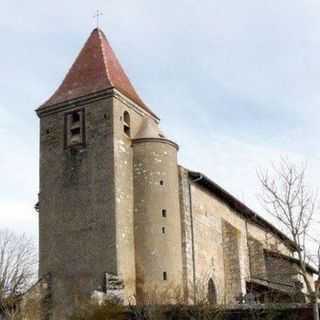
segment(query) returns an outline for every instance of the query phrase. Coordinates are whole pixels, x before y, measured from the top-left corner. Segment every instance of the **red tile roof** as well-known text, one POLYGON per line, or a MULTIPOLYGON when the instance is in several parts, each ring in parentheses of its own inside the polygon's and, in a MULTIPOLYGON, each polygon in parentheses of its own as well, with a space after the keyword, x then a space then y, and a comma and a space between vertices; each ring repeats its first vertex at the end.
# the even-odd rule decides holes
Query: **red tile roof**
POLYGON ((93 31, 61 84, 52 97, 43 104, 39 109, 97 92, 110 88, 115 88, 138 105, 156 117, 154 113, 146 106, 137 93, 119 62, 106 37, 100 29, 96 28, 93 31))

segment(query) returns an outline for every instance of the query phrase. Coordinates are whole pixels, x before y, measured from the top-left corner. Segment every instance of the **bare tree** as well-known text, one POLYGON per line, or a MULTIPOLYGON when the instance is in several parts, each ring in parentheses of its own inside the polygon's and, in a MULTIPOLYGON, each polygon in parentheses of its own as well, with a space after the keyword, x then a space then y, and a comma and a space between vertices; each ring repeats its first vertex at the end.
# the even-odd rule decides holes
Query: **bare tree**
POLYGON ((28 289, 35 277, 36 261, 37 261, 33 241, 24 235, 17 235, 14 233, 7 230, 0 230, 0 311, 6 311, 8 306, 13 306, 16 298, 26 290, 28 289))
MULTIPOLYGON (((258 177, 262 186, 262 194, 261 198, 266 210, 278 220, 287 234, 289 234, 297 249, 297 254, 299 273, 303 277, 309 297, 314 304, 314 319, 319 320, 319 315, 317 303, 317 294, 313 288, 313 281, 308 275, 308 265, 311 260, 311 255, 307 254, 307 247, 306 242, 310 232, 310 228, 313 221, 315 211, 316 197, 314 193, 306 185, 306 166, 298 166, 286 159, 281 159, 278 166, 273 165, 271 171, 258 172, 258 177)), ((320 264, 317 272, 320 272, 320 264)))

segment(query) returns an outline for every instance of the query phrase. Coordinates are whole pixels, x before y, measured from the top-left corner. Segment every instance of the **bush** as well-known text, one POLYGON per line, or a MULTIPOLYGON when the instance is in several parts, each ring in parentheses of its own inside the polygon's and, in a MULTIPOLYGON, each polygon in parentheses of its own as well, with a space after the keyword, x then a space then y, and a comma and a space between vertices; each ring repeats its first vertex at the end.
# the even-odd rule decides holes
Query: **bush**
POLYGON ((118 303, 113 301, 105 301, 100 304, 93 301, 88 301, 90 302, 85 302, 80 305, 78 309, 70 318, 70 320, 127 320, 126 312, 124 307, 118 303))

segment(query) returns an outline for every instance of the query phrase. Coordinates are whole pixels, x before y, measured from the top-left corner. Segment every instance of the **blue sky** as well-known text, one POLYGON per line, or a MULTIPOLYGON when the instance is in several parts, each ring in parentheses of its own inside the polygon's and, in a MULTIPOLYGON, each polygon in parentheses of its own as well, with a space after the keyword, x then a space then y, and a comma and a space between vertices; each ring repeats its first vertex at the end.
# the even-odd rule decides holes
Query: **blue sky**
POLYGON ((101 25, 117 55, 144 101, 160 116, 163 130, 180 144, 179 162, 191 169, 203 171, 215 181, 265 216, 256 198, 259 188, 256 175, 256 169, 266 167, 284 155, 295 161, 307 161, 310 185, 317 189, 320 176, 319 127, 320 107, 320 3, 316 0, 241 0, 208 0, 152 1, 148 0, 68 1, 57 0, 53 2, 5 0, 0 3, 0 31, 1 39, 0 62, 0 226, 27 233, 37 238, 37 215, 33 208, 38 192, 38 120, 34 111, 57 87, 95 25, 93 16, 96 9, 103 10, 101 25))

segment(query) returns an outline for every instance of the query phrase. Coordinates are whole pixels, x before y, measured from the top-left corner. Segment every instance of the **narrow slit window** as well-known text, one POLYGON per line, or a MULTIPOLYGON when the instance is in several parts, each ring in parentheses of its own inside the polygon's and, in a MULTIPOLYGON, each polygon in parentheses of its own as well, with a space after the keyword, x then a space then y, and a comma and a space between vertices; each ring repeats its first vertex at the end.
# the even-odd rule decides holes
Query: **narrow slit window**
POLYGON ((131 134, 130 121, 130 116, 128 112, 129 111, 125 111, 123 114, 123 130, 125 134, 126 134, 129 138, 131 134))
POLYGON ((162 227, 162 233, 165 234, 166 232, 166 231, 165 227, 162 227))
POLYGON ((167 217, 167 210, 166 209, 162 209, 162 217, 165 217, 163 218, 167 217))
POLYGON ((167 272, 163 272, 163 280, 166 281, 167 279, 167 272))
POLYGON ((164 185, 164 181, 162 180, 160 180, 160 185, 164 185))

